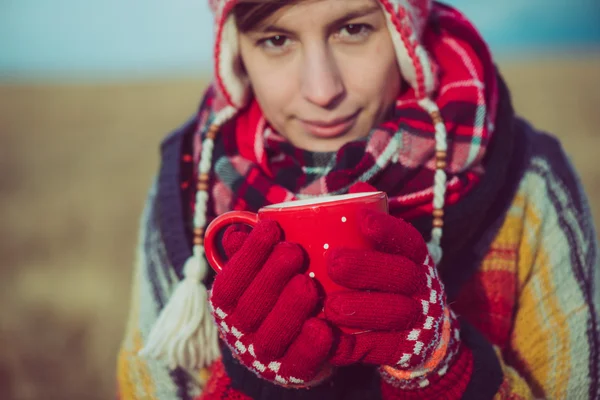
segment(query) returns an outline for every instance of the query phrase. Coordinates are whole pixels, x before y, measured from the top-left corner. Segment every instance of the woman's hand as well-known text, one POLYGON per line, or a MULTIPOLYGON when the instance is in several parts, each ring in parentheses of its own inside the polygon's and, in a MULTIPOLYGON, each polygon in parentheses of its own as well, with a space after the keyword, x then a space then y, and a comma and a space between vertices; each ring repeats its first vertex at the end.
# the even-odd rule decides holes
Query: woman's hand
POLYGON ((374 250, 337 249, 332 251, 329 259, 328 272, 333 281, 349 289, 328 295, 325 305, 325 317, 337 326, 354 328, 365 332, 354 334, 341 333, 331 360, 333 365, 346 365, 360 362, 381 366, 380 372, 386 380, 403 387, 422 387, 435 378, 434 374, 443 375, 458 352, 460 345, 458 322, 455 316, 447 305, 444 289, 423 238, 417 230, 405 221, 383 213, 367 211, 360 216, 362 233, 371 241, 374 250))
POLYGON ((264 379, 286 386, 308 386, 317 384, 331 373, 323 369, 330 352, 333 340, 332 330, 324 320, 314 317, 319 299, 316 284, 302 272, 306 268, 303 250, 298 245, 281 241, 281 230, 274 221, 262 221, 249 234, 230 228, 225 232, 223 243, 226 253, 230 258, 223 270, 216 276, 210 298, 213 314, 222 338, 226 342, 240 362, 264 379))

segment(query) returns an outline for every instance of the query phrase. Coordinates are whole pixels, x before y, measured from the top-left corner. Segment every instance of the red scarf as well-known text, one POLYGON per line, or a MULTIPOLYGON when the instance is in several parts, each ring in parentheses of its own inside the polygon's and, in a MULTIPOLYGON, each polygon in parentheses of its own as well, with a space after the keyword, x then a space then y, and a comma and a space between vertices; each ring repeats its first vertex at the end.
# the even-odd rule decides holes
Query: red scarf
MULTIPOLYGON (((256 101, 252 103, 237 116, 235 123, 224 126, 215 147, 213 167, 215 178, 212 194, 216 215, 234 209, 256 210, 265 205, 302 198, 332 194, 346 193, 352 184, 364 182, 387 193, 390 199, 390 213, 408 219, 432 213, 432 189, 435 166, 435 132, 430 115, 419 106, 413 89, 409 89, 400 94, 391 119, 374 128, 365 139, 344 144, 329 160, 321 160, 324 156, 295 148, 280 135, 270 129, 256 101)), ((487 46, 471 23, 460 12, 436 2, 428 28, 424 34, 423 43, 438 65, 440 86, 433 99, 438 105, 448 133, 448 184, 446 204, 454 204, 478 183, 484 171, 482 161, 493 131, 497 102, 497 85, 494 67, 487 46)), ((211 118, 212 91, 208 91, 204 107, 200 111, 200 136, 204 134, 211 118)), ((198 137, 195 142, 196 165, 202 137, 198 137)))

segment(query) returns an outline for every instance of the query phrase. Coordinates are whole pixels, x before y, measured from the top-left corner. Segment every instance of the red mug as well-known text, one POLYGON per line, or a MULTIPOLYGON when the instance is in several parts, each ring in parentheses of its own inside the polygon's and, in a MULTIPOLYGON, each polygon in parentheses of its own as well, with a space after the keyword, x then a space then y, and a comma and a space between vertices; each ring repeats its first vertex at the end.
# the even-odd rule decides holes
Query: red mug
POLYGON ((227 212, 214 219, 207 228, 204 239, 205 253, 209 263, 216 272, 220 271, 226 262, 221 258, 216 241, 219 232, 228 226, 234 224, 244 224, 254 227, 259 220, 275 220, 283 231, 285 241, 296 243, 304 248, 309 258, 307 274, 318 281, 326 293, 343 289, 329 278, 327 273, 326 256, 329 250, 339 247, 359 249, 368 249, 373 248, 360 233, 356 213, 363 208, 388 213, 388 204, 387 195, 383 192, 370 192, 323 197, 313 199, 292 201, 267 206, 259 209, 257 213, 242 211, 227 212))

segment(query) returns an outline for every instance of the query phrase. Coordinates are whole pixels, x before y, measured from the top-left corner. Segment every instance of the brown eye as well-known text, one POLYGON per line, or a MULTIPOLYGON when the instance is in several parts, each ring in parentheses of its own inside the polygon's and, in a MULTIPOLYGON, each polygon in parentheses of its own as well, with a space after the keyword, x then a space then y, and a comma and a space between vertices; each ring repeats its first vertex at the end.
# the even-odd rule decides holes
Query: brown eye
POLYGON ((364 25, 358 24, 350 24, 345 27, 345 28, 348 34, 351 35, 356 35, 361 33, 364 28, 364 25))
POLYGON ((262 40, 262 43, 268 47, 272 48, 281 47, 285 46, 288 42, 288 38, 286 36, 280 35, 276 35, 262 40))
POLYGON ((294 41, 288 37, 284 35, 275 35, 258 40, 257 45, 263 49, 271 54, 282 54, 288 50, 289 50, 294 41))
POLYGON ((361 42, 367 39, 374 29, 370 25, 364 24, 349 24, 342 27, 337 34, 337 36, 349 42, 361 42))
POLYGON ((286 40, 286 39, 284 36, 278 35, 276 36, 275 36, 271 39, 270 39, 272 44, 275 46, 281 46, 285 44, 286 40))

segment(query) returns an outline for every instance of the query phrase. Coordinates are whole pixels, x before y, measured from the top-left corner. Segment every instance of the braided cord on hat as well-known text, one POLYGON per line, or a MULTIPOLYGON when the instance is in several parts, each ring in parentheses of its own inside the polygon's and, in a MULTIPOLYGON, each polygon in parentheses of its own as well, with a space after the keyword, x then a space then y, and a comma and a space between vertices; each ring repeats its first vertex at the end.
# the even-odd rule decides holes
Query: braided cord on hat
POLYGON ((433 224, 430 241, 428 247, 433 260, 436 265, 441 261, 442 255, 441 241, 443 230, 443 224, 445 197, 447 188, 447 175, 445 171, 447 162, 447 132, 437 104, 429 96, 436 83, 432 73, 434 67, 429 60, 425 50, 418 39, 419 33, 414 30, 412 24, 408 22, 410 18, 409 13, 399 1, 379 0, 386 13, 388 24, 389 31, 396 48, 404 50, 414 70, 414 82, 410 82, 413 86, 420 105, 430 116, 433 122, 435 133, 435 170, 433 186, 433 224))
POLYGON ((209 195, 209 180, 213 157, 214 141, 222 124, 233 117, 236 111, 235 107, 226 107, 217 114, 210 127, 202 144, 201 156, 198 168, 198 179, 195 203, 193 253, 185 262, 183 270, 184 278, 177 285, 167 303, 160 313, 148 337, 145 347, 141 350, 140 354, 163 361, 172 369, 179 367, 193 370, 207 366, 219 357, 218 333, 209 310, 207 289, 203 282, 208 270, 207 262, 204 256, 204 230, 206 225, 209 195))
POLYGON ((443 230, 444 220, 443 222, 444 212, 445 198, 447 187, 447 176, 445 171, 447 164, 447 151, 448 147, 447 140, 447 132, 437 104, 429 98, 425 98, 419 101, 420 106, 428 112, 432 119, 435 131, 435 170, 433 188, 433 219, 431 237, 428 247, 431 255, 435 264, 438 265, 442 257, 441 241, 443 230))

